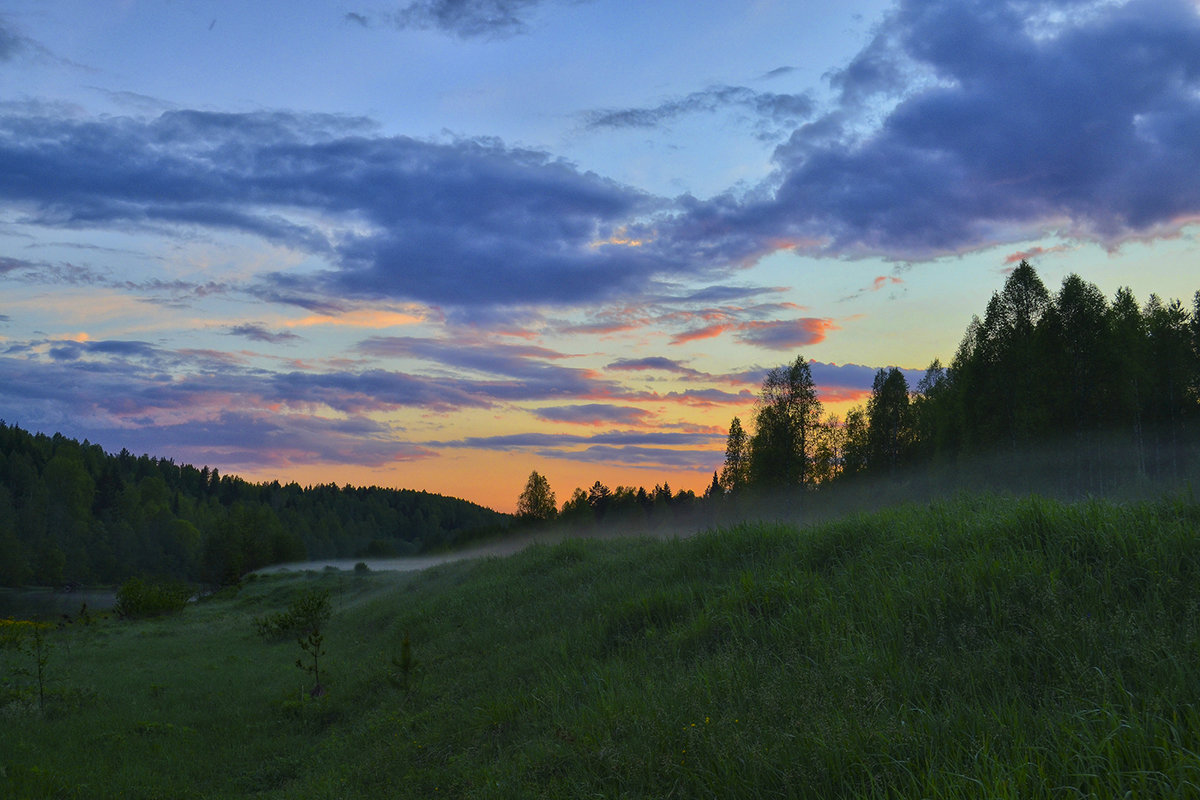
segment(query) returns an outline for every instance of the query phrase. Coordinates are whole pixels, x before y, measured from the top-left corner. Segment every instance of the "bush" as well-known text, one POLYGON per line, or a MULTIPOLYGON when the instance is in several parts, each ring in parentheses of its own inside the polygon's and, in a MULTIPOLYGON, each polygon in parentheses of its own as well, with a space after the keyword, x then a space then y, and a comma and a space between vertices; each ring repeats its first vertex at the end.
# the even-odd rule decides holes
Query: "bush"
POLYGON ((311 590, 304 593, 291 603, 286 611, 255 619, 256 630, 263 639, 273 641, 289 638, 302 638, 318 631, 331 614, 330 596, 328 590, 311 590))
POLYGON ((146 581, 140 578, 130 578, 117 590, 114 611, 122 618, 143 618, 182 611, 192 594, 192 588, 186 584, 175 582, 146 581))

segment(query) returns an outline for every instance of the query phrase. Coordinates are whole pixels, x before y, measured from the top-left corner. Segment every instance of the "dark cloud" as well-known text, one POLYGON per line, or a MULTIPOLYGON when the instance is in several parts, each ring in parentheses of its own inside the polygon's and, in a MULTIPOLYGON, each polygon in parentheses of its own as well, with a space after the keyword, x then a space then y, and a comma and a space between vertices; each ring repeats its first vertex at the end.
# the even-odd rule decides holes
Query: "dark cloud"
POLYGON ((682 392, 671 392, 656 398, 668 401, 696 407, 713 407, 721 405, 742 405, 754 402, 756 395, 746 390, 742 390, 736 393, 713 388, 707 389, 686 390, 682 392))
MULTIPOLYGON (((190 301, 214 295, 230 294, 238 291, 237 287, 224 283, 212 281, 197 283, 177 279, 173 280, 153 279, 141 281, 120 280, 86 266, 65 262, 54 264, 47 262, 0 257, 0 276, 29 284, 77 286, 91 286, 147 294, 156 302, 163 300, 172 305, 185 305, 190 301)), ((108 248, 95 248, 102 250, 112 250, 108 248)), ((85 245, 79 247, 87 249, 85 245)))
POLYGON ((785 76, 796 71, 796 67, 784 65, 770 70, 762 76, 765 79, 772 79, 785 76))
POLYGON ((457 440, 426 442, 427 446, 483 449, 512 450, 555 447, 572 448, 582 445, 641 446, 669 446, 684 447, 709 445, 725 439, 721 433, 638 431, 614 431, 587 436, 535 433, 516 434, 484 437, 469 437, 457 440))
POLYGON ((22 36, 16 33, 0 19, 0 63, 11 60, 21 53, 27 46, 27 40, 22 36))
POLYGON ((394 18, 396 25, 401 28, 434 29, 455 35, 461 38, 504 38, 524 32, 528 15, 546 0, 415 0, 395 13, 394 18))
POLYGON ((622 424, 627 425, 636 425, 643 424, 652 416, 648 411, 635 407, 593 403, 535 409, 532 413, 539 418, 549 421, 588 425, 622 424))
POLYGON ((671 345, 679 345, 720 336, 726 333, 733 332, 737 341, 773 350, 790 350, 824 341, 826 331, 837 328, 831 319, 823 318, 803 318, 773 321, 735 321, 731 315, 722 315, 721 321, 683 331, 670 339, 671 345))
POLYGON ((229 327, 226 332, 230 335, 241 336, 257 341, 273 344, 289 343, 301 340, 303 338, 289 331, 273 332, 259 324, 251 323, 246 323, 229 327))
MULTIPOLYGON (((325 269, 268 275, 248 290, 260 298, 328 312, 356 302, 407 299, 460 309, 557 305, 573 308, 655 294, 668 279, 710 280, 785 247, 812 254, 919 260, 1058 232, 1111 245, 1131 236, 1170 234, 1200 213, 1200 13, 1188 0, 1133 0, 1125 4, 1013 0, 902 0, 858 56, 830 78, 839 98, 828 113, 797 126, 775 153, 776 174, 754 191, 702 200, 654 198, 537 152, 479 139, 438 143, 379 135, 367 120, 278 112, 243 114, 171 111, 151 120, 88 118, 34 105, 0 107, 0 208, 29 224, 65 228, 239 230, 316 257, 325 269)), ((648 108, 596 116, 594 125, 656 125, 676 115, 736 106, 765 119, 809 118, 808 98, 721 86, 648 108)), ((537 0, 430 2, 404 5, 406 23, 473 35, 516 32, 537 0)), ((104 278, 83 269, 8 260, 0 268, 8 277, 37 272, 49 279, 80 284, 104 278)), ((591 334, 630 330, 656 318, 651 314, 589 321, 591 334)), ((750 342, 784 341, 782 324, 747 338, 750 342)))
POLYGON ((499 376, 503 379, 470 381, 471 391, 494 400, 509 401, 547 399, 558 397, 583 397, 620 392, 618 384, 600 378, 590 370, 568 367, 546 362, 562 359, 562 355, 552 350, 538 346, 444 340, 413 337, 375 337, 362 342, 358 348, 366 354, 391 358, 407 358, 433 362, 439 366, 452 368, 457 376, 465 371, 482 375, 499 376))
POLYGON ((766 93, 739 86, 715 86, 682 97, 666 101, 654 107, 586 112, 584 116, 588 129, 617 128, 653 128, 683 115, 699 113, 711 113, 728 108, 737 107, 750 112, 760 119, 777 123, 795 125, 812 115, 814 107, 812 99, 806 95, 766 93))
POLYGON ((257 470, 316 464, 338 464, 382 467, 396 462, 418 460, 436 457, 436 453, 422 446, 399 440, 390 428, 367 418, 357 417, 332 419, 306 415, 223 412, 212 420, 182 425, 165 425, 146 432, 145 445, 159 453, 164 447, 191 463, 221 463, 232 469, 257 470))
POLYGON ((153 120, 93 119, 13 113, 0 116, 0 194, 6 207, 23 209, 29 223, 61 227, 134 229, 166 225, 242 231, 322 258, 332 266, 318 275, 274 274, 253 290, 261 297, 324 310, 348 296, 362 299, 407 298, 448 305, 581 303, 639 292, 658 274, 696 274, 707 266, 690 259, 693 254, 622 245, 616 231, 632 216, 650 214, 664 206, 659 201, 533 151, 506 148, 497 142, 472 140, 438 144, 401 137, 369 137, 362 120, 285 113, 225 114, 182 111, 165 113, 153 120))
POLYGON ((743 323, 739 328, 736 339, 741 342, 772 350, 793 350, 823 341, 828 330, 836 327, 830 319, 812 318, 802 318, 790 320, 743 323))
POLYGON ((708 472, 719 468, 723 460, 723 453, 718 450, 699 450, 628 446, 618 447, 597 445, 578 451, 540 451, 539 455, 600 464, 615 464, 652 470, 667 469, 685 469, 708 472))
POLYGON ((538 457, 651 468, 693 469, 710 471, 720 464, 723 457, 722 447, 726 435, 722 432, 686 433, 663 432, 617 431, 588 436, 574 436, 532 433, 484 437, 470 437, 459 440, 422 443, 427 447, 452 449, 463 448, 530 453, 538 457))
POLYGON ((33 262, 25 260, 2 256, 0 256, 0 276, 5 276, 17 272, 28 272, 38 269, 43 265, 39 262, 33 262))
POLYGON ((697 376, 703 374, 696 370, 685 366, 679 361, 663 357, 648 357, 637 359, 622 359, 608 364, 606 368, 610 370, 625 371, 646 371, 651 370, 668 372, 691 376, 697 376))
POLYGON ((344 22, 356 24, 365 28, 370 28, 370 23, 369 18, 360 13, 354 12, 346 12, 343 17, 344 22))
POLYGON ((1113 245, 1126 237, 1170 232, 1200 214, 1200 78, 1200 12, 1186 0, 1134 0, 1126 4, 973 0, 904 0, 880 28, 875 40, 832 80, 842 94, 842 104, 827 117, 800 128, 778 150, 775 198, 735 207, 725 201, 697 210, 727 253, 746 253, 745 237, 772 234, 814 252, 856 255, 872 253, 914 260, 1033 237, 1055 230, 1113 245), (894 104, 877 128, 864 131, 861 111, 877 113, 880 102, 894 104))

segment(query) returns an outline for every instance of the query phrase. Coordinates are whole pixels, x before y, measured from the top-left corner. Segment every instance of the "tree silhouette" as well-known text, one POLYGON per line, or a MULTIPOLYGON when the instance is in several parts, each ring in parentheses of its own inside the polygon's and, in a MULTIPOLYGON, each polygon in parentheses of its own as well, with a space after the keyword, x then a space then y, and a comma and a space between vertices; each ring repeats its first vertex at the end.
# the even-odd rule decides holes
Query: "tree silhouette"
POLYGON ((822 408, 818 398, 808 362, 798 355, 791 366, 773 368, 764 380, 755 416, 755 432, 750 442, 750 466, 751 480, 755 485, 768 488, 805 486, 811 482, 810 468, 813 433, 820 422, 822 408))
POLYGON ((516 513, 519 518, 526 521, 543 521, 551 519, 557 514, 557 503, 555 494, 551 489, 547 479, 534 470, 528 478, 526 485, 518 499, 516 513))
POLYGON ((720 473, 719 482, 721 489, 727 494, 737 491, 745 487, 749 477, 749 439, 738 417, 734 417, 730 424, 726 446, 724 463, 720 473))

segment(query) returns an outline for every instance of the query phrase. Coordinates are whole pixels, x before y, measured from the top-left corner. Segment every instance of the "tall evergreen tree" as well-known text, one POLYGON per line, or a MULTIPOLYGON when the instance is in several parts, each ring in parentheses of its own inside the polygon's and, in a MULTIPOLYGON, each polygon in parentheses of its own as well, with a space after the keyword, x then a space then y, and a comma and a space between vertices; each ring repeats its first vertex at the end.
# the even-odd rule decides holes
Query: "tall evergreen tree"
POLYGON ((720 487, 727 494, 738 491, 745 487, 748 481, 750 461, 749 456, 749 439, 738 417, 734 417, 730 424, 726 446, 724 463, 719 478, 720 487))

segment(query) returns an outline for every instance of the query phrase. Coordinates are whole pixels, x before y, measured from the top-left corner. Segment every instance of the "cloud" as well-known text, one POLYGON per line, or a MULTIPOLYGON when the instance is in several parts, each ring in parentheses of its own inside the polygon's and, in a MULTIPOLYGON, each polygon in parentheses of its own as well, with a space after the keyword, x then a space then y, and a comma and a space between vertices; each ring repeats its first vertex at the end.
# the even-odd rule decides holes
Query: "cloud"
MULTIPOLYGON (((1123 4, 1077 0, 901 0, 856 58, 829 78, 838 96, 814 118, 805 98, 720 85, 648 108, 611 112, 592 121, 602 126, 659 124, 680 114, 737 107, 771 120, 803 119, 774 154, 775 173, 758 188, 706 199, 653 197, 539 152, 479 138, 434 142, 381 134, 369 120, 312 114, 168 111, 152 119, 84 116, 34 104, 0 106, 0 210, 30 226, 166 232, 234 231, 260 237, 308 257, 309 270, 269 273, 246 287, 195 287, 197 291, 247 291, 257 298, 334 314, 365 303, 412 301, 462 311, 549 306, 572 308, 646 300, 670 281, 714 281, 779 249, 833 257, 877 256, 917 261, 1055 233, 1114 246, 1130 237, 1166 236, 1200 215, 1200 12, 1189 0, 1132 0, 1123 4)), ((537 0, 408 2, 398 13, 403 24, 469 36, 510 35, 542 4, 537 0)), ((712 327, 748 322, 737 315, 689 325, 678 341, 736 331, 746 342, 786 342, 786 325, 752 329, 712 327)), ((107 278, 69 265, 14 266, 2 261, 6 276, 37 272, 47 280, 86 282, 107 278)), ((574 332, 628 332, 657 318, 653 312, 590 319, 574 332)))
POLYGON ((636 407, 592 403, 535 409, 532 413, 539 418, 554 422, 563 422, 583 425, 598 426, 610 424, 638 425, 645 424, 651 413, 636 407))
POLYGON ((226 334, 245 337, 255 341, 274 344, 297 342, 303 338, 298 335, 289 331, 275 332, 267 330, 264 326, 254 323, 245 323, 231 326, 226 330, 226 334))
POLYGON ((491 140, 462 140, 439 144, 402 137, 373 137, 365 120, 278 112, 243 114, 171 111, 151 120, 84 118, 11 111, 0 116, 0 208, 22 212, 28 225, 119 230, 207 229, 251 234, 326 262, 319 273, 269 273, 251 290, 261 298, 322 311, 341 311, 347 298, 370 301, 401 299, 454 306, 581 304, 643 292, 657 275, 699 276, 712 266, 685 249, 604 244, 632 217, 648 218, 666 208, 666 202, 609 181, 538 152, 509 148, 491 140))
POLYGON ((474 396, 496 401, 540 400, 561 397, 585 397, 620 394, 619 384, 601 378, 591 370, 568 367, 546 362, 566 358, 562 354, 544 347, 520 344, 480 343, 459 339, 435 339, 415 337, 373 337, 359 344, 359 351, 373 356, 422 360, 453 369, 458 377, 465 372, 488 376, 499 376, 499 380, 487 379, 474 380, 459 378, 459 383, 474 396))
POLYGON ((86 266, 66 262, 54 264, 46 262, 0 257, 0 276, 28 284, 77 286, 88 286, 149 294, 154 301, 174 306, 186 306, 192 301, 215 295, 226 295, 238 291, 238 287, 225 283, 213 281, 198 283, 176 279, 172 280, 154 279, 141 281, 119 280, 86 266))
POLYGON ((735 329, 738 327, 731 323, 718 323, 682 332, 673 336, 669 343, 673 345, 679 345, 688 343, 694 341, 717 337, 731 329, 735 329))
MULTIPOLYGON (((810 371, 822 402, 863 401, 870 393, 876 373, 881 368, 849 363, 840 365, 826 362, 810 361, 810 371)), ((924 375, 924 370, 904 368, 900 368, 906 379, 911 390, 915 389, 916 384, 924 375)))
POLYGON ((1042 256, 1054 253, 1070 251, 1071 247, 1067 245, 1056 245, 1048 248, 1040 246, 1037 246, 1012 253, 1005 257, 1004 262, 1005 265, 1016 264, 1020 262, 1038 258, 1042 256))
POLYGON ((703 374, 696 370, 685 366, 679 361, 663 357, 645 357, 637 359, 620 359, 607 365, 605 369, 620 371, 661 371, 690 376, 699 376, 703 374))
POLYGON ((829 77, 839 97, 825 113, 797 127, 773 155, 776 173, 755 192, 681 204, 685 211, 657 230, 661 240, 731 264, 750 263, 768 253, 789 248, 815 255, 919 261, 1057 233, 1114 247, 1129 238, 1171 235, 1200 215, 1200 97, 1200 8, 1188 0, 1132 0, 1123 4, 1085 0, 902 0, 878 27, 873 40, 844 68, 829 77))
POLYGON ((845 97, 885 94, 899 99, 878 129, 860 137, 848 124, 838 127, 836 136, 800 128, 776 154, 781 180, 773 202, 758 211, 782 226, 824 235, 823 251, 850 254, 878 253, 913 260, 1037 236, 1056 229, 1111 245, 1134 235, 1151 235, 1200 217, 1200 185, 1191 177, 1200 173, 1200 12, 1187 0, 1133 0, 1127 3, 1047 2, 1032 8, 1054 24, 1031 24, 1030 3, 945 0, 905 0, 885 24, 875 40, 839 79, 845 97), (915 68, 923 80, 909 77, 915 68))
POLYGON ((719 336, 729 331, 736 331, 735 339, 742 343, 774 350, 790 350, 824 341, 826 331, 839 329, 832 320, 823 318, 799 318, 790 320, 770 321, 752 321, 733 323, 719 323, 683 332, 672 337, 669 343, 676 345, 719 336))
POLYGON ((26 46, 26 40, 0 21, 0 62, 8 61, 14 59, 26 46))
POLYGON ((879 276, 875 277, 870 285, 840 299, 839 302, 845 302, 869 293, 877 292, 886 287, 898 285, 902 285, 904 281, 902 278, 893 275, 889 276, 879 276))
POLYGON ((355 12, 348 12, 343 15, 343 22, 356 24, 364 28, 370 28, 370 20, 363 14, 355 12))
POLYGON ((526 17, 545 0, 415 0, 393 14, 395 23, 400 28, 433 29, 453 34, 461 38, 504 38, 523 33, 526 28, 526 17))
POLYGON ((712 470, 723 459, 724 431, 705 432, 613 431, 589 436, 578 436, 536 433, 515 434, 422 443, 427 447, 452 449, 461 448, 530 453, 539 457, 652 468, 712 470))
POLYGON ((792 350, 823 341, 828 330, 837 328, 830 319, 802 318, 792 320, 744 323, 739 329, 736 339, 743 343, 774 350, 792 350))
POLYGON ((795 125, 812 115, 814 107, 812 99, 806 95, 766 93, 739 86, 720 85, 712 87, 678 98, 665 101, 654 107, 585 112, 584 117, 587 129, 654 128, 683 115, 702 113, 712 113, 731 107, 738 107, 753 113, 757 118, 781 124, 795 125))
POLYGON ((35 262, 3 256, 0 256, 0 276, 6 276, 17 271, 26 272, 35 270, 42 266, 39 262, 35 262))

